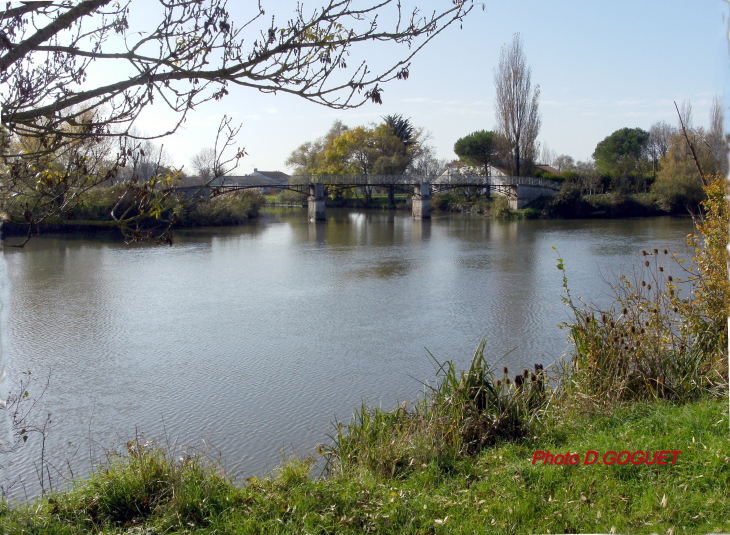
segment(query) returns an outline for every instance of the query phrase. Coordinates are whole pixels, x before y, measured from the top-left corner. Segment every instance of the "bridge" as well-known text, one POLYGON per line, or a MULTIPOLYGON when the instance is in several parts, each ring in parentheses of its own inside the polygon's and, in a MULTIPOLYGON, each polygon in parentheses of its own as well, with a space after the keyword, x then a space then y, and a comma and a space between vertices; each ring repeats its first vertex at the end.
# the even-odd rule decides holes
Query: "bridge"
POLYGON ((493 193, 508 197, 511 209, 519 209, 539 196, 553 196, 562 187, 560 183, 542 178, 511 176, 454 175, 293 175, 288 184, 276 184, 254 177, 249 181, 211 186, 210 191, 214 196, 240 190, 268 187, 291 190, 307 195, 310 221, 325 220, 325 187, 329 190, 336 188, 345 189, 386 188, 392 193, 395 189, 413 192, 412 212, 414 218, 426 219, 431 217, 431 198, 432 194, 459 188, 475 188, 489 196, 493 193))

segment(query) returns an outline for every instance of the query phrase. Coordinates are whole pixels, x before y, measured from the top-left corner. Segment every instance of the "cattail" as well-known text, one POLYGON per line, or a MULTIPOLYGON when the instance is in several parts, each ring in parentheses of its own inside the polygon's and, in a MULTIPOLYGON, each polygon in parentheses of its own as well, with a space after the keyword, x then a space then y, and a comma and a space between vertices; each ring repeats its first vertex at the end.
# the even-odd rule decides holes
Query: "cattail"
POLYGON ((645 324, 648 328, 649 325, 649 321, 646 321, 645 324))
POLYGON ((654 307, 653 311, 656 315, 658 313, 658 309, 656 307, 655 309, 654 307))
POLYGON ((671 294, 669 295, 673 297, 674 295, 674 291, 672 288, 669 293, 671 294))
POLYGON ((636 332, 635 327, 632 325, 630 329, 632 334, 636 332))
POLYGON ((641 284, 643 285, 641 286, 646 286, 646 282, 642 280, 641 284))
POLYGON ((615 325, 614 321, 612 321, 610 322, 610 326, 612 329, 616 326, 615 325))
POLYGON ((605 323, 607 318, 606 319, 606 315, 604 313, 602 316, 602 322, 605 323))
POLYGON ((505 384, 508 385, 510 384, 510 379, 508 378, 505 379, 505 384))
POLYGON ((647 287, 648 290, 651 290, 651 284, 648 284, 647 287))
POLYGON ((647 252, 644 250, 642 250, 642 255, 645 256, 647 255, 647 252))
POLYGON ((663 272, 664 271, 663 267, 660 266, 659 269, 660 272, 663 272))
POLYGON ((543 370, 543 365, 538 363, 536 363, 534 367, 535 367, 536 374, 543 370))
POLYGON ((505 366, 503 369, 504 374, 507 375, 509 373, 508 369, 509 368, 505 366))
POLYGON ((673 306, 673 311, 676 313, 678 310, 679 309, 675 306, 674 308, 673 306))
POLYGON ((530 380, 533 382, 534 382, 538 379, 537 378, 535 374, 531 374, 530 376, 530 380))
POLYGON ((585 319, 586 324, 590 324, 591 320, 592 319, 588 317, 588 314, 587 316, 586 314, 585 319))
POLYGON ((501 380, 497 380, 497 384, 496 382, 497 387, 500 387, 501 385, 501 380))
POLYGON ((521 387, 523 383, 523 379, 522 375, 519 375, 515 376, 515 381, 514 379, 515 384, 517 387, 521 387))
POLYGON ((526 380, 527 379, 529 375, 529 371, 526 369, 524 369, 523 372, 523 376, 526 380))
POLYGON ((647 266, 647 268, 650 264, 648 260, 646 261, 645 262, 645 266, 647 266))
POLYGON ((644 334, 645 333, 645 329, 643 327, 640 332, 642 334, 644 334))
POLYGON ((667 249, 664 249, 663 251, 663 255, 664 253, 665 255, 669 253, 668 252, 667 249))
POLYGON ((654 249, 654 254, 658 254, 659 250, 658 252, 658 249, 654 249))
POLYGON ((625 315, 626 315, 628 311, 627 312, 627 308, 624 307, 622 310, 622 314, 625 315))
POLYGON ((668 276, 668 281, 671 282, 673 281, 673 277, 671 276, 672 275, 668 276))

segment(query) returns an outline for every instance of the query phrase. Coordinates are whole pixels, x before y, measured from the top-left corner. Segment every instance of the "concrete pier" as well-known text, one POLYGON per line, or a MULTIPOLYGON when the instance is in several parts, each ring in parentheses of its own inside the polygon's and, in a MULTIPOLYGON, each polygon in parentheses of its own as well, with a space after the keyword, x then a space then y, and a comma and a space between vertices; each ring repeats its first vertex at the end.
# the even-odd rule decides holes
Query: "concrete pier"
POLYGON ((326 219, 325 214, 325 207, 324 184, 320 183, 309 183, 308 211, 309 221, 323 221, 326 219))
POLYGON ((414 191, 412 203, 412 215, 414 219, 431 219, 431 197, 430 184, 426 183, 422 183, 414 186, 414 191))

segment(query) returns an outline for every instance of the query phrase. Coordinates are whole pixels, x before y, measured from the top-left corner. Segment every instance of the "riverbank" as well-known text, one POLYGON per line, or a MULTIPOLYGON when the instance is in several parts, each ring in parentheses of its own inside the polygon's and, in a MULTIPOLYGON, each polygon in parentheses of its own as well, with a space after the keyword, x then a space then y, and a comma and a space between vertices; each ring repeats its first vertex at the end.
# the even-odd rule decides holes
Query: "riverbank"
POLYGON ((334 474, 326 479, 310 477, 311 461, 289 461, 267 478, 249 480, 243 487, 235 485, 214 465, 202 458, 173 458, 150 446, 131 443, 127 451, 72 490, 52 494, 31 504, 16 506, 0 505, 0 530, 5 533, 117 533, 124 530, 142 533, 460 533, 464 532, 521 533, 627 533, 701 533, 730 531, 730 517, 726 489, 730 487, 730 447, 728 443, 728 402, 707 400, 680 406, 664 403, 636 403, 604 415, 583 416, 556 421, 522 440, 498 444, 445 469, 436 462, 417 464, 399 478, 387 478, 363 469, 334 474), (682 451, 661 456, 663 463, 625 463, 625 454, 614 464, 610 452, 641 451, 682 451), (577 465, 547 465, 538 459, 533 465, 536 450, 553 454, 578 453, 577 465), (599 452, 595 464, 583 464, 588 451, 599 452))
MULTIPOLYGON (((260 210, 266 203, 263 196, 253 190, 245 190, 219 196, 206 201, 191 203, 181 198, 169 201, 158 219, 151 216, 139 221, 141 228, 165 227, 174 217, 173 229, 187 229, 191 228, 240 225, 258 217, 260 210)), ((87 192, 80 203, 65 220, 49 220, 35 226, 33 231, 38 234, 55 233, 66 233, 73 234, 99 231, 104 232, 116 227, 111 214, 124 190, 119 187, 97 187, 87 192)), ((9 222, 4 222, 2 228, 2 237, 25 236, 28 231, 27 225, 9 222)), ((132 200, 117 207, 117 213, 123 213, 132 204, 132 200)))

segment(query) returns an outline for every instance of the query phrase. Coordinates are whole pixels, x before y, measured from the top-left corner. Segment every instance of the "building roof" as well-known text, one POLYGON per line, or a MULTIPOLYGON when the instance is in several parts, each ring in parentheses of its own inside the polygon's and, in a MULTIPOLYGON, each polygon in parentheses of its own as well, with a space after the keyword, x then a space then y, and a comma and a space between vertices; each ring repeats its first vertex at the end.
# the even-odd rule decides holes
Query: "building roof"
POLYGON ((537 164, 536 163, 535 167, 545 172, 550 173, 556 175, 560 175, 560 172, 556 169, 549 165, 537 164))

